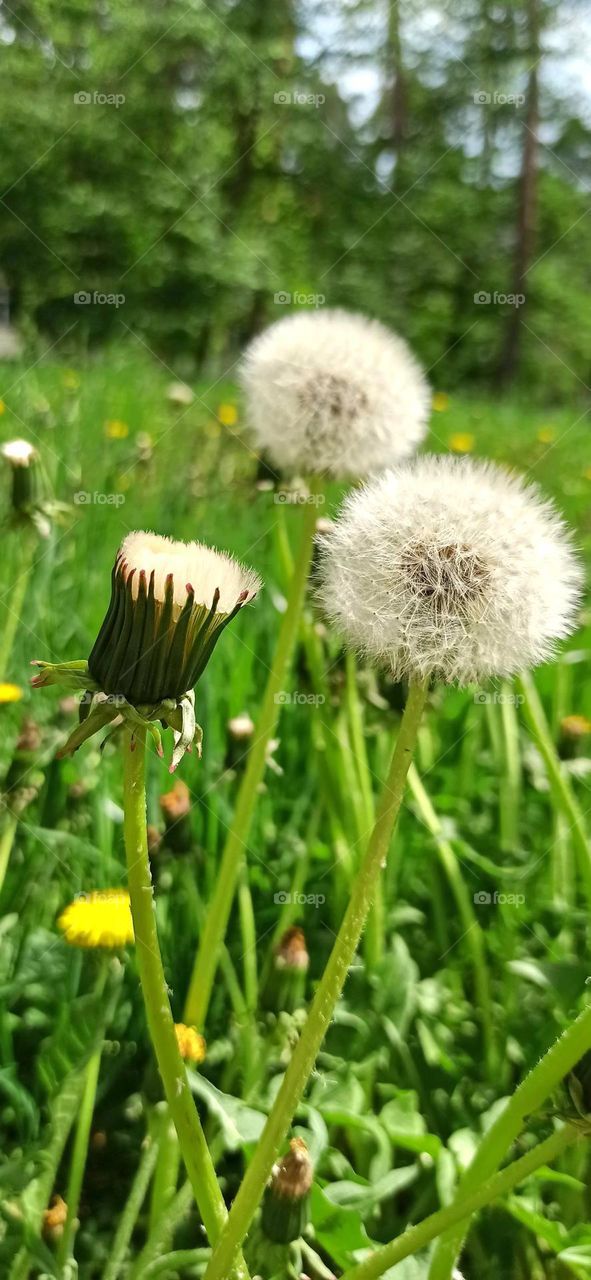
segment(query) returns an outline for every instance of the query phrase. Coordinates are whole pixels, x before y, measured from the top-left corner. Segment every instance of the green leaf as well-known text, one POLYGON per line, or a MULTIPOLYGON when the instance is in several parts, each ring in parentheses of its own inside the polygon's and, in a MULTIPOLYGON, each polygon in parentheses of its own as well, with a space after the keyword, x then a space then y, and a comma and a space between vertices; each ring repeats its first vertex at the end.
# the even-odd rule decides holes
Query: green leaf
POLYGON ((188 1069, 187 1075, 192 1092, 204 1101, 212 1115, 216 1117, 220 1125, 226 1149, 233 1151, 239 1149, 247 1144, 257 1142, 263 1130, 266 1118, 264 1113, 249 1106, 236 1097, 223 1093, 204 1077, 188 1069))
POLYGON ((314 1184, 311 1193, 311 1219, 317 1241, 328 1254, 338 1267, 345 1268, 354 1262, 356 1253, 360 1250, 366 1250, 370 1242, 360 1214, 357 1209, 335 1205, 318 1185, 314 1184))
POLYGON ((380 1114, 379 1118, 393 1143, 406 1149, 417 1152, 425 1152, 435 1160, 441 1147, 441 1140, 435 1135, 427 1133, 424 1119, 417 1109, 416 1093, 401 1090, 396 1097, 386 1103, 380 1114))

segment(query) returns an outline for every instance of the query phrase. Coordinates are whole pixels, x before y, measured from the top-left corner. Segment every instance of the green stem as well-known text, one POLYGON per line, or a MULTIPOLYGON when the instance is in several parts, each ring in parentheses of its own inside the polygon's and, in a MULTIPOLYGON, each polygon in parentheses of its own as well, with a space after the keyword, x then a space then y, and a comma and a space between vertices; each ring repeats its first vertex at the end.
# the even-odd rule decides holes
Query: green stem
MULTIPOLYGON (((355 656, 350 650, 346 652, 346 704, 349 729, 357 776, 361 794, 364 831, 369 831, 372 827, 375 815, 371 777, 365 738, 362 709, 357 684, 357 667, 355 656)), ((376 893, 369 916, 364 940, 365 946, 364 952, 366 963, 371 967, 378 965, 383 956, 384 948, 384 906, 381 880, 376 887, 376 893)))
POLYGON ((432 1240, 451 1226, 456 1224, 501 1196, 505 1195, 539 1168, 551 1162, 569 1146, 582 1138, 581 1130, 572 1125, 565 1125, 532 1150, 482 1185, 468 1197, 432 1214, 421 1222, 408 1228, 395 1240, 376 1251, 370 1258, 344 1273, 343 1280, 375 1280, 400 1261, 423 1248, 432 1240))
POLYGON ((481 1025, 485 1049, 485 1054, 489 1078, 493 1078, 498 1067, 498 1057, 494 1035, 494 1018, 484 940, 453 846, 443 835, 440 821, 415 767, 411 765, 409 772, 409 787, 421 817, 433 837, 443 868, 456 902, 466 945, 470 953, 474 977, 475 1002, 481 1025))
POLYGON ((170 1247, 170 1243, 175 1231, 187 1217, 193 1202, 193 1191, 188 1179, 178 1191, 166 1210, 160 1216, 146 1243, 130 1268, 127 1280, 144 1280, 150 1266, 157 1258, 161 1258, 170 1247))
MULTIPOLYGON (((189 1087, 185 1068, 180 1056, 158 941, 146 831, 145 759, 145 731, 139 730, 133 736, 126 732, 124 740, 124 829, 129 888, 135 935, 137 960, 150 1036, 154 1049, 170 1113, 178 1135, 181 1152, 210 1243, 216 1242, 226 1218, 227 1213, 198 1114, 189 1087)), ((245 1277, 247 1273, 240 1258, 235 1277, 245 1277)))
POLYGON ((114 1239, 111 1253, 103 1274, 103 1280, 116 1280, 122 1267, 135 1224, 145 1198, 154 1169, 158 1152, 158 1142, 148 1137, 125 1205, 122 1212, 114 1239))
MULTIPOLYGON (((525 1117, 539 1109, 553 1091, 579 1060, 591 1047, 591 1005, 589 1005, 553 1045, 518 1087, 483 1138, 472 1161, 461 1178, 454 1204, 460 1204, 497 1170, 514 1140, 521 1131, 525 1117)), ((457 1256, 461 1250, 464 1233, 462 1228, 440 1239, 433 1255, 429 1272, 429 1280, 450 1280, 457 1256)))
POLYGON ((262 1195, 274 1161, 303 1093, 353 960, 373 898, 375 886, 386 858, 402 801, 408 771, 427 694, 427 681, 411 684, 392 759, 388 778, 381 795, 376 820, 362 864, 355 879, 348 907, 330 957, 312 1004, 305 1027, 295 1049, 262 1134, 233 1205, 225 1228, 214 1250, 205 1280, 226 1280, 237 1252, 246 1234, 262 1195))
MULTIPOLYGON (((203 1030, 219 959, 221 946, 225 935, 241 865, 243 860, 260 785, 264 776, 268 744, 274 733, 280 710, 285 684, 301 618, 311 560, 317 513, 316 504, 312 501, 305 506, 301 543, 289 589, 287 608, 283 618, 272 666, 269 672, 256 733, 250 748, 231 827, 228 833, 214 893, 209 904, 207 919, 192 972, 184 1014, 184 1021, 203 1030)), ((320 491, 319 482, 312 484, 311 498, 320 491)))
POLYGON ((62 1269, 71 1256, 79 1206, 95 1102, 102 1053, 100 1048, 91 1057, 86 1066, 84 1086, 77 1122, 66 1194, 67 1216, 58 1251, 58 1265, 62 1269))
POLYGON ((500 789, 500 827, 501 849, 506 852, 514 851, 519 845, 519 818, 521 783, 521 766, 519 744, 519 726, 512 686, 505 680, 502 685, 501 720, 503 735, 503 746, 504 766, 500 789))
MULTIPOLYGON (((94 1112, 102 1052, 102 1039, 89 1059, 84 1070, 84 1079, 75 1130, 66 1194, 67 1216, 57 1253, 57 1259, 60 1270, 64 1269, 72 1254, 73 1241, 77 1227, 77 1219, 88 1149, 92 1120, 94 1112)), ((95 987, 95 995, 100 997, 104 990, 108 974, 109 957, 104 951, 100 957, 98 974, 95 987)))
POLYGON ((584 815, 573 792, 560 760, 548 726, 542 703, 530 673, 525 673, 520 676, 518 683, 524 698, 524 711, 531 732, 544 760, 552 793, 556 804, 565 815, 579 861, 581 875, 587 896, 591 899, 591 850, 584 815))
POLYGON ((154 1109, 150 1127, 157 1153, 157 1162, 150 1195, 149 1234, 153 1231, 162 1213, 166 1212, 176 1193, 180 1163, 179 1144, 175 1128, 171 1121, 166 1102, 161 1101, 154 1109))
POLYGON ((0 682, 5 680, 17 631, 20 621, 32 566, 34 553, 37 541, 34 535, 30 533, 24 536, 18 568, 18 575, 10 591, 4 592, 3 601, 4 625, 0 642, 0 682))
POLYGON ((0 837, 0 893, 3 886, 8 866, 16 832, 18 819, 14 814, 9 813, 6 817, 4 828, 0 837))

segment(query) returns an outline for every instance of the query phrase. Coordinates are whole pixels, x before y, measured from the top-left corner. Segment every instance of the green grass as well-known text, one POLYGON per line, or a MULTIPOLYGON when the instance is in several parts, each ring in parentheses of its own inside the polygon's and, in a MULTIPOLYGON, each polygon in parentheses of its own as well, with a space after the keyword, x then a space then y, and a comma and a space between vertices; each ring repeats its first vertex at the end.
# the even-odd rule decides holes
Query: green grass
MULTIPOLYGON (((565 1025, 583 1001, 588 973, 588 908, 577 875, 572 835, 553 810, 543 765, 518 708, 511 707, 521 781, 513 836, 500 840, 500 820, 507 784, 503 706, 454 689, 436 692, 421 734, 417 766, 458 863, 467 895, 518 894, 525 901, 472 904, 484 938, 499 1059, 494 1074, 487 1070, 477 1012, 471 951, 442 853, 408 796, 385 876, 384 958, 374 972, 355 964, 297 1122, 315 1158, 315 1247, 339 1275, 366 1238, 385 1242, 449 1197, 459 1166, 498 1104, 565 1025)), ((246 710, 255 719, 277 633, 285 589, 277 540, 282 524, 295 545, 302 511, 256 486, 256 461, 234 383, 198 384, 190 408, 173 407, 165 394, 173 375, 134 349, 120 349, 70 370, 51 362, 4 370, 0 440, 22 435, 36 443, 56 497, 72 508, 39 547, 7 677, 25 688, 29 661, 86 658, 106 609, 113 555, 127 530, 145 528, 216 544, 256 567, 266 583, 261 598, 229 627, 197 691, 197 712, 205 733, 203 762, 187 757, 179 771, 192 796, 190 850, 181 854, 163 845, 154 858, 159 924, 175 1016, 180 1017, 204 906, 211 893, 236 791, 236 767, 228 770, 228 719, 246 710), (230 428, 219 422, 220 405, 236 405, 237 421, 230 428), (138 438, 151 440, 151 460, 139 461, 138 438), (126 424, 113 439, 104 426, 111 421, 126 424)), ((305 1001, 321 974, 346 902, 348 884, 362 849, 355 824, 354 764, 347 737, 344 660, 336 640, 322 633, 329 697, 321 707, 302 701, 284 706, 274 756, 247 847, 261 997, 254 1021, 237 1016, 231 976, 243 993, 249 956, 237 912, 232 916, 225 970, 216 985, 207 1031, 208 1055, 195 1086, 206 1110, 207 1131, 228 1198, 236 1192, 244 1151, 256 1137, 303 1015, 302 992, 288 993, 273 978, 272 947, 281 928, 294 920, 303 926, 310 955, 305 1001), (312 900, 297 911, 274 900, 298 883, 312 900), (213 1106, 208 1081, 223 1092, 213 1106)), ((24 714, 42 726, 42 748, 27 764, 37 791, 20 820, 0 909, 0 986, 8 1010, 1 1024, 0 1118, 6 1155, 0 1170, 1 1199, 11 1201, 35 1172, 58 1082, 38 1067, 55 1039, 70 1067, 82 1061, 79 1009, 95 983, 94 957, 69 949, 56 932, 55 915, 79 891, 125 883, 118 744, 90 744, 64 763, 52 757, 75 719, 51 689, 1 708, 0 762, 6 776, 24 714)), ((76 1251, 82 1280, 100 1276, 139 1157, 149 1109, 159 1094, 131 955, 103 1057, 76 1251)), ((582 406, 541 410, 522 402, 455 397, 433 415, 429 448, 446 449, 468 434, 473 453, 523 470, 557 500, 590 559, 591 446, 582 406)), ((462 1267, 466 1280, 504 1280, 589 1274, 555 1258, 568 1243, 591 1244, 584 1193, 585 1151, 578 1149, 562 1157, 563 1183, 538 1178, 477 1220, 462 1267)), ((591 810, 589 738, 566 741, 559 728, 565 714, 591 715, 590 622, 587 614, 565 655, 538 673, 538 686, 583 811, 591 810)), ((401 692, 368 670, 358 674, 370 775, 374 791, 384 775, 401 692)), ((18 570, 18 533, 4 532, 1 596, 8 608, 18 570)), ((150 757, 149 821, 162 828, 159 796, 172 785, 165 764, 150 757)), ((315 691, 303 646, 299 649, 289 691, 315 691)), ((174 1238, 178 1249, 202 1244, 195 1217, 187 1215, 174 1238)), ((10 1216, 3 1257, 13 1257, 19 1230, 10 1216)), ((131 1242, 136 1258, 147 1236, 144 1210, 131 1242)), ((427 1273, 419 1260, 396 1276, 417 1280, 427 1273)), ((63 1195, 68 1173, 67 1150, 54 1185, 63 1195)), ((550 1121, 541 1116, 533 1128, 547 1133, 550 1121)), ((192 1269, 165 1274, 200 1275, 198 1260, 192 1269)), ((335 485, 325 514, 340 497, 335 485)))

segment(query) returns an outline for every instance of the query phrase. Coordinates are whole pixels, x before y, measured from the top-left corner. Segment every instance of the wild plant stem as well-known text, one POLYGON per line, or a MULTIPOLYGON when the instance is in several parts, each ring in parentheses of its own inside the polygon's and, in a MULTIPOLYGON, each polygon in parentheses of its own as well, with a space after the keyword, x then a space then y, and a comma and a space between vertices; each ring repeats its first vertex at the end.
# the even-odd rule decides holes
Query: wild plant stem
POLYGON ((19 551, 16 579, 8 595, 9 603, 4 605, 4 624, 0 640, 0 681, 5 681, 15 639, 20 621, 24 602, 31 572, 35 548, 37 544, 37 539, 31 531, 27 531, 24 535, 19 551))
MULTIPOLYGON (((84 1081, 74 1135, 66 1193, 67 1216, 58 1249, 57 1258, 59 1270, 64 1268, 71 1257, 86 1163, 90 1133, 94 1111, 102 1053, 102 1042, 90 1057, 84 1070, 84 1081)), ((94 994, 99 998, 104 989, 108 971, 108 953, 103 953, 100 958, 100 966, 94 994)))
POLYGON ((564 814, 567 822, 568 831, 572 833, 573 844, 577 854, 580 872, 587 897, 591 901, 591 850, 584 815, 563 768, 550 732, 543 706, 533 679, 529 673, 523 673, 519 678, 518 683, 524 698, 524 711, 530 730, 544 760, 554 801, 564 814))
POLYGON ((294 1051, 266 1124, 205 1274, 205 1280, 226 1280, 237 1252, 247 1232, 262 1195, 274 1161, 302 1096, 353 960, 372 902, 376 885, 388 852, 394 828, 399 812, 427 693, 427 681, 411 684, 387 779, 380 798, 376 820, 363 861, 354 882, 349 903, 330 957, 312 1004, 305 1027, 294 1051))
POLYGON ((515 704, 515 700, 510 683, 505 681, 502 686, 501 718, 503 745, 503 772, 500 788, 500 825, 501 849, 512 853, 519 845, 519 816, 521 785, 521 766, 519 744, 519 724, 515 704))
MULTIPOLYGON (((145 758, 145 731, 139 730, 133 735, 127 732, 124 739, 124 829, 129 888, 135 935, 137 959, 149 1031, 171 1116, 177 1132, 182 1155, 210 1243, 214 1244, 226 1220, 227 1212, 179 1051, 158 941, 146 831, 145 758)), ((239 1259, 234 1273, 229 1268, 228 1277, 234 1274, 238 1280, 248 1275, 243 1260, 239 1259)))
POLYGON ((2 890, 14 842, 18 821, 16 816, 11 813, 7 813, 5 819, 4 827, 0 836, 0 893, 2 890))
MULTIPOLYGON (((184 1012, 184 1021, 203 1030, 223 941, 245 852, 260 785, 264 775, 268 747, 277 723, 292 655, 300 623, 312 553, 317 514, 316 502, 310 501, 304 507, 301 541, 288 593, 287 607, 284 614, 272 666, 269 672, 256 732, 250 748, 231 827, 228 833, 214 892, 208 908, 207 918, 194 965, 184 1012)), ((320 481, 311 484, 311 499, 320 492, 320 481)))
MULTIPOLYGON (((538 1110, 576 1063, 591 1047, 591 1005, 589 1005, 552 1046, 517 1088, 483 1138, 472 1161, 461 1178, 453 1205, 460 1205, 478 1189, 480 1185, 496 1171, 523 1126, 524 1118, 538 1110)), ((464 1238, 465 1228, 461 1227, 441 1237, 433 1254, 429 1271, 429 1280, 450 1280, 464 1238)))
MULTIPOLYGON (((363 717, 357 684, 357 665, 354 653, 348 650, 346 654, 346 704, 349 729, 355 765, 361 796, 364 830, 369 831, 373 824, 375 814, 370 770, 364 733, 363 717)), ((376 887, 376 893, 370 912, 364 939, 364 956, 369 967, 375 967, 383 957, 384 947, 384 907, 382 887, 380 880, 376 887)))
POLYGON ((431 1241, 449 1228, 510 1191, 542 1166, 550 1163, 569 1146, 582 1138, 581 1130, 572 1125, 566 1125, 494 1177, 483 1183, 470 1195, 432 1214, 419 1223, 408 1228, 395 1240, 377 1250, 370 1258, 344 1273, 343 1280, 376 1280, 401 1260, 423 1248, 431 1241))
POLYGON ((158 1152, 158 1142, 149 1136, 146 1140, 127 1200, 120 1217, 113 1243, 112 1250, 103 1274, 103 1280, 117 1280, 124 1261, 126 1252, 153 1173, 158 1152))

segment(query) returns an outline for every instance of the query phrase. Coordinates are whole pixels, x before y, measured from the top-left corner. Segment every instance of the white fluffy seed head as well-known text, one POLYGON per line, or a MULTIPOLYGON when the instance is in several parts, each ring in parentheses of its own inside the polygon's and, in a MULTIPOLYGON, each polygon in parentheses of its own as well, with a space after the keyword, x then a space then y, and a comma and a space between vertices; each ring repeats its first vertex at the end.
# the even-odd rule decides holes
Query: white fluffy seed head
POLYGON ((192 586, 197 602, 210 608, 217 588, 220 592, 218 611, 227 614, 234 609, 240 596, 247 592, 244 602, 253 597, 260 588, 261 582, 257 574, 228 555, 197 542, 186 543, 148 532, 136 531, 127 535, 120 548, 119 559, 126 564, 126 578, 133 569, 132 592, 137 599, 140 572, 144 570, 148 581, 153 570, 155 574, 154 585, 155 599, 164 600, 166 580, 172 573, 174 588, 174 603, 181 607, 185 604, 188 586, 192 586))
POLYGON ((34 446, 27 441, 20 439, 15 439, 5 443, 0 447, 0 451, 5 460, 14 467, 28 467, 34 462, 38 460, 38 453, 34 446))
POLYGON ((508 676, 549 658, 556 642, 572 631, 582 584, 582 572, 564 524, 551 503, 520 478, 493 465, 459 458, 425 456, 386 474, 349 496, 332 532, 320 540, 321 594, 326 610, 351 645, 390 668, 396 678, 432 676, 462 685, 494 676, 508 676))
POLYGON ((246 352, 242 372, 248 415, 260 447, 280 469, 340 476, 363 476, 383 469, 412 454, 425 434, 431 396, 426 378, 406 343, 378 322, 343 310, 324 310, 311 313, 296 313, 281 320, 257 337, 246 352))

